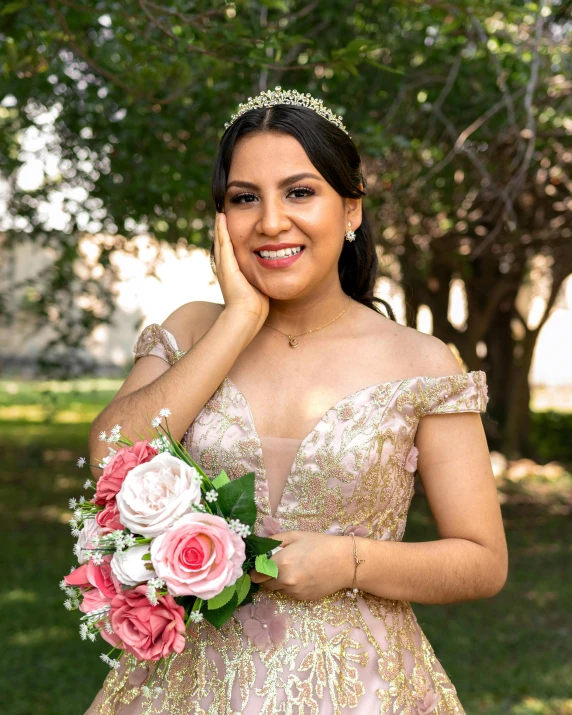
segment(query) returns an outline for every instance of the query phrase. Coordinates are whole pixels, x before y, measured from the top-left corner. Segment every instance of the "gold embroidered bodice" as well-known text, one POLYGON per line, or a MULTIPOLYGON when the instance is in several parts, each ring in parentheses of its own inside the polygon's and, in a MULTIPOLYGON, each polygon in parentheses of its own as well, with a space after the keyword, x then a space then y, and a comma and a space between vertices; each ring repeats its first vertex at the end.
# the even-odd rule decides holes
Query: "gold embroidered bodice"
MULTIPOLYGON (((464 712, 452 683, 441 666, 407 602, 387 600, 361 591, 355 600, 342 591, 317 601, 297 601, 279 593, 261 590, 249 604, 238 608, 230 621, 218 632, 207 623, 193 624, 188 631, 188 648, 174 660, 165 690, 146 706, 139 687, 153 664, 129 672, 124 663, 119 671, 111 673, 89 711, 90 715, 137 715, 144 713, 183 715, 279 715, 374 715, 460 715, 464 712), (242 630, 247 619, 257 619, 268 599, 275 603, 276 613, 287 616, 287 635, 281 644, 261 649, 242 630)), ((353 530, 374 539, 401 541, 412 496, 416 459, 415 434, 420 420, 426 415, 485 411, 488 398, 485 372, 475 371, 440 377, 423 376, 389 381, 364 387, 333 404, 299 445, 274 514, 271 510, 263 447, 247 399, 227 376, 188 428, 182 440, 194 459, 212 476, 224 468, 232 479, 248 471, 254 471, 258 513, 255 530, 264 535, 271 524, 283 531, 302 530, 338 535, 353 530)), ((157 355, 172 364, 182 357, 173 335, 154 323, 143 330, 135 347, 135 356, 157 355)))

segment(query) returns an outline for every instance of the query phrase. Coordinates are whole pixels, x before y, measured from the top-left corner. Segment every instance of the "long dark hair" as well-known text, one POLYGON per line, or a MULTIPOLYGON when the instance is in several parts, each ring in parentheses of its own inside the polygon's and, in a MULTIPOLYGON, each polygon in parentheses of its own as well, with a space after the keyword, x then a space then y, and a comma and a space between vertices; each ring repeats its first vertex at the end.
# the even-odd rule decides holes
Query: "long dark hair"
MULTIPOLYGON (((238 139, 248 134, 275 131, 291 135, 301 144, 313 165, 342 198, 358 198, 365 195, 359 184, 366 185, 362 174, 360 156, 353 141, 345 132, 313 110, 305 107, 292 105, 276 105, 271 107, 249 110, 235 121, 226 131, 221 140, 212 178, 212 194, 217 211, 222 213, 232 155, 238 139)), ((369 218, 364 210, 361 225, 356 231, 356 239, 352 242, 345 241, 338 263, 339 278, 343 291, 355 300, 378 312, 377 302, 383 303, 391 320, 396 320, 390 305, 373 294, 377 274, 378 262, 375 242, 369 218)))

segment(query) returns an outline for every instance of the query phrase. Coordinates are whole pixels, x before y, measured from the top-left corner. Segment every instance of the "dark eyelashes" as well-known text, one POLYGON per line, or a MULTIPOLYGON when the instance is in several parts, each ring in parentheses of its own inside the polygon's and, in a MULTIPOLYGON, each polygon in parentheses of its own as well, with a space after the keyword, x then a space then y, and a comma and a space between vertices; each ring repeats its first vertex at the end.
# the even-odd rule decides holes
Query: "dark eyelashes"
MULTIPOLYGON (((298 186, 288 189, 287 194, 290 194, 294 192, 303 192, 306 196, 310 195, 314 195, 316 193, 313 189, 309 187, 298 186)), ((256 198, 255 194, 248 192, 238 194, 230 199, 230 203, 240 203, 240 199, 247 198, 256 198)))

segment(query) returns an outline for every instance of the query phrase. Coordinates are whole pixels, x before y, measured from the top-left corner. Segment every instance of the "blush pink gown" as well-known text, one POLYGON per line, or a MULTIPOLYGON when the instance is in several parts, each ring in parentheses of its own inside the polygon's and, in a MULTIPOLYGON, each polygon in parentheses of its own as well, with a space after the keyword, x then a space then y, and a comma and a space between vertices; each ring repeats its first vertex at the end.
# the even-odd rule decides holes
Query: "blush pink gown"
MULTIPOLYGON (((154 664, 143 662, 132 671, 125 660, 117 671, 111 671, 86 715, 461 715, 464 711, 454 687, 420 627, 409 603, 385 599, 361 591, 354 600, 343 590, 317 601, 297 601, 280 593, 260 590, 249 605, 241 606, 219 632, 206 622, 189 626, 186 650, 174 660, 162 692, 150 700, 143 697, 141 688, 148 680, 154 664)), ((183 440, 194 459, 214 476, 224 467, 231 479, 253 470, 258 510, 255 532, 264 535, 295 529, 338 535, 354 530, 373 539, 401 541, 413 492, 417 450, 413 443, 419 421, 426 415, 485 411, 488 399, 485 372, 474 371, 442 377, 418 377, 394 380, 364 387, 337 402, 321 418, 303 441, 258 435, 248 402, 236 385, 226 377, 187 430, 183 440)), ((155 323, 144 328, 135 347, 135 358, 156 354, 173 365, 182 355, 172 334, 155 323)))

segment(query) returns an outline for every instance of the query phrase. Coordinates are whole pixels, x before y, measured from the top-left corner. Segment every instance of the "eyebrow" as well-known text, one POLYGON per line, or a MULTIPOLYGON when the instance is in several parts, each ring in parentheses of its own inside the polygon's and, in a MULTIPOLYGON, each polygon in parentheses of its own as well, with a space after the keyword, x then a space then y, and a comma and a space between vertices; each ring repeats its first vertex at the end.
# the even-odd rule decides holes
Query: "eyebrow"
MULTIPOLYGON (((287 177, 279 182, 278 186, 281 188, 306 178, 312 178, 321 181, 321 177, 310 172, 304 172, 287 177)), ((253 189, 255 190, 259 188, 256 184, 245 181, 235 180, 227 184, 227 189, 234 186, 253 189)))

